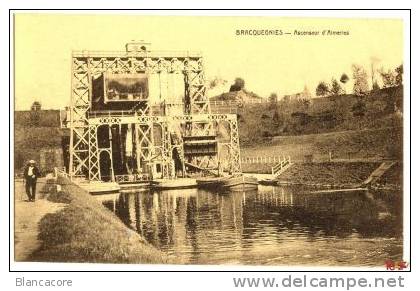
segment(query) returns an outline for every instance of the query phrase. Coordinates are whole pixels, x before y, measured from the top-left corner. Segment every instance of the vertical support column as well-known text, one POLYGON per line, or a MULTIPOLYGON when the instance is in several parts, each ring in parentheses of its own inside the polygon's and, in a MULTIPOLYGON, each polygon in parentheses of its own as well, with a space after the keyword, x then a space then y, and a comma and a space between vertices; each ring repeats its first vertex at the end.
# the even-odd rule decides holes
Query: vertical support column
POLYGON ((109 149, 110 163, 110 167, 111 181, 115 181, 114 169, 113 162, 113 148, 112 143, 113 141, 112 130, 111 126, 113 125, 109 125, 108 127, 109 133, 109 149))
MULTIPOLYGON (((188 58, 184 63, 185 85, 186 90, 185 99, 185 113, 190 115, 197 114, 210 114, 210 109, 209 100, 206 95, 206 91, 203 61, 201 57, 196 58, 188 58)), ((212 122, 205 123, 202 122, 198 123, 190 123, 191 131, 191 135, 201 136, 209 134, 208 129, 212 130, 212 122)))
POLYGON ((89 171, 89 180, 92 181, 97 181, 101 180, 99 157, 98 143, 97 134, 98 125, 89 125, 88 135, 89 137, 89 153, 88 157, 89 163, 88 161, 89 171))
POLYGON ((242 173, 241 163, 240 158, 240 150, 239 139, 238 126, 236 116, 233 116, 229 118, 230 131, 230 157, 232 173, 235 174, 242 173))
POLYGON ((149 121, 146 123, 135 124, 136 144, 137 168, 138 172, 142 171, 141 170, 141 166, 142 162, 150 162, 152 158, 153 152, 153 122, 149 121))
POLYGON ((135 139, 134 137, 135 143, 136 155, 137 173, 140 173, 141 169, 141 155, 142 157, 141 145, 140 136, 141 132, 140 128, 140 124, 135 124, 134 127, 135 128, 134 133, 135 139))
POLYGON ((174 178, 175 174, 174 171, 174 167, 172 155, 172 150, 170 133, 168 129, 168 125, 165 123, 166 124, 162 124, 163 131, 162 136, 163 140, 162 141, 163 150, 162 154, 163 162, 163 177, 166 178, 174 178))
MULTIPOLYGON (((189 57, 184 62, 185 88, 185 113, 188 115, 203 115, 210 114, 210 109, 209 100, 206 95, 206 90, 205 81, 203 60, 201 56, 196 57, 189 57)), ((202 120, 200 121, 186 121, 187 131, 186 135, 195 136, 209 136, 214 134, 214 125, 212 120, 202 120)), ((200 168, 217 168, 219 163, 217 155, 209 155, 205 156, 196 156, 193 163, 200 168)))
POLYGON ((89 77, 89 67, 87 57, 72 57, 71 94, 70 134, 70 142, 69 151, 70 155, 69 172, 71 178, 76 175, 85 175, 89 170, 88 162, 89 158, 88 126, 87 113, 90 107, 89 92, 89 86, 90 82, 89 77))
POLYGON ((186 173, 185 162, 184 150, 182 144, 177 147, 178 149, 179 156, 182 164, 182 177, 185 177, 186 173))
POLYGON ((206 91, 203 60, 201 56, 196 58, 187 58, 184 64, 184 72, 186 76, 186 98, 190 102, 185 102, 190 104, 190 110, 185 112, 192 114, 206 114, 210 113, 209 101, 206 95, 206 91))

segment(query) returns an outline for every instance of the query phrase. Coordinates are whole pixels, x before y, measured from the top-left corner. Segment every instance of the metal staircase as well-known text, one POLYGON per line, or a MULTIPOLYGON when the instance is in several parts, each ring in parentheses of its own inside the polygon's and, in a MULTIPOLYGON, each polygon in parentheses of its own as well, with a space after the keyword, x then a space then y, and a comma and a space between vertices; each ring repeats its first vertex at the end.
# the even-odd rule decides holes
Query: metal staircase
POLYGON ((283 158, 279 163, 272 167, 272 177, 275 178, 276 178, 285 171, 292 165, 291 161, 290 156, 286 157, 283 156, 283 158))
POLYGON ((371 184, 375 182, 389 169, 397 162, 393 161, 386 161, 382 163, 381 164, 381 165, 373 171, 370 175, 362 184, 362 185, 366 186, 371 184))

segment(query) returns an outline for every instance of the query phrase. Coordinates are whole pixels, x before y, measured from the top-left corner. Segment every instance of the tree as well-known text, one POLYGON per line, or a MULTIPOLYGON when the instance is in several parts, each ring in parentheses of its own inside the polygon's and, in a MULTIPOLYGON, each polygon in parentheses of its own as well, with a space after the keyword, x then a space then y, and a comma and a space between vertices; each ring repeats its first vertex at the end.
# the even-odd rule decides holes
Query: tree
POLYGON ((374 86, 376 82, 376 85, 378 85, 376 81, 376 74, 377 68, 376 70, 377 65, 380 61, 381 60, 377 57, 373 56, 370 58, 371 62, 371 78, 372 90, 375 90, 374 86))
POLYGON ((358 100, 353 106, 352 108, 352 112, 355 117, 361 117, 365 115, 366 111, 366 104, 362 100, 358 100))
POLYGON ((380 74, 382 79, 384 89, 385 88, 393 87, 397 86, 397 77, 396 79, 397 74, 393 71, 389 69, 390 70, 384 71, 386 70, 382 67, 379 71, 380 74))
POLYGON ((34 101, 31 106, 31 110, 34 111, 36 111, 41 110, 41 106, 42 106, 40 102, 38 101, 34 101))
POLYGON ((326 82, 322 81, 318 84, 318 85, 316 89, 316 95, 319 96, 325 96, 329 95, 330 91, 329 85, 326 82))
POLYGON ((396 75, 396 83, 398 86, 403 84, 403 66, 402 64, 395 69, 396 75))
POLYGON ((244 79, 238 77, 238 78, 235 79, 234 84, 232 84, 229 91, 232 92, 239 91, 243 89, 244 89, 245 85, 245 83, 244 79))
POLYGON ((272 121, 273 119, 273 124, 276 130, 280 125, 281 121, 280 116, 278 111, 276 110, 273 115, 272 121))
POLYGON ((349 78, 347 74, 343 73, 340 78, 340 82, 344 84, 346 84, 349 80, 349 78))
POLYGON ((275 108, 277 106, 278 100, 278 96, 277 94, 273 92, 273 93, 270 94, 269 99, 270 108, 275 108))
POLYGON ((333 78, 331 82, 331 90, 330 90, 332 95, 341 95, 345 93, 344 89, 341 86, 338 81, 334 78, 333 78))
POLYGON ((360 98, 352 107, 352 112, 354 117, 358 117, 359 118, 358 121, 359 129, 361 129, 362 125, 362 117, 365 116, 366 112, 366 104, 362 98, 360 98))
POLYGON ((361 66, 353 63, 352 67, 354 83, 353 91, 355 95, 359 96, 363 96, 369 91, 368 80, 368 76, 366 70, 361 66))
POLYGON ((304 87, 304 89, 302 93, 303 98, 309 100, 312 98, 311 92, 310 91, 308 87, 307 86, 306 84, 304 87))
POLYGON ((216 76, 208 81, 208 89, 213 89, 217 87, 225 85, 227 82, 228 81, 222 78, 216 76))

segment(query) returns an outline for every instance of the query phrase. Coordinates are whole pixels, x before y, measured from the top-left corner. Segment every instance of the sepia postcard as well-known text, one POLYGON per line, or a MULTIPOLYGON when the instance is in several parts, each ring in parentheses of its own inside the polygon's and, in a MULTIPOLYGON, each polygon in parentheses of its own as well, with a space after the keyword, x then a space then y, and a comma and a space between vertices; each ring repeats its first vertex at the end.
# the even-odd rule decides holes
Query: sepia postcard
POLYGON ((11 194, 14 209, 13 262, 145 264, 164 265, 190 265, 190 271, 199 265, 222 266, 261 266, 340 270, 410 270, 409 228, 410 196, 406 169, 410 162, 406 142, 409 134, 405 112, 410 99, 406 74, 404 20, 397 18, 242 16, 204 16, 79 13, 68 13, 13 13, 13 52, 14 92, 13 135, 14 190, 11 194))

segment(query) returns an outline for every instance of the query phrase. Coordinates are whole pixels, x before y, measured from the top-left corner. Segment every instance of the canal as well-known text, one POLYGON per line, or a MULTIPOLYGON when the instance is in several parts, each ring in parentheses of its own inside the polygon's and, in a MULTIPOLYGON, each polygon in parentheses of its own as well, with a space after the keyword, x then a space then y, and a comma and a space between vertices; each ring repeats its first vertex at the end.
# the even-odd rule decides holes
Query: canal
POLYGON ((386 260, 401 260, 403 244, 402 239, 402 193, 395 192, 311 193, 311 190, 297 187, 292 188, 282 187, 260 186, 258 191, 247 192, 215 193, 198 189, 176 190, 157 192, 151 190, 100 197, 102 203, 113 212, 130 228, 134 229, 151 244, 185 264, 221 264, 266 265, 335 266, 383 266, 386 260))

